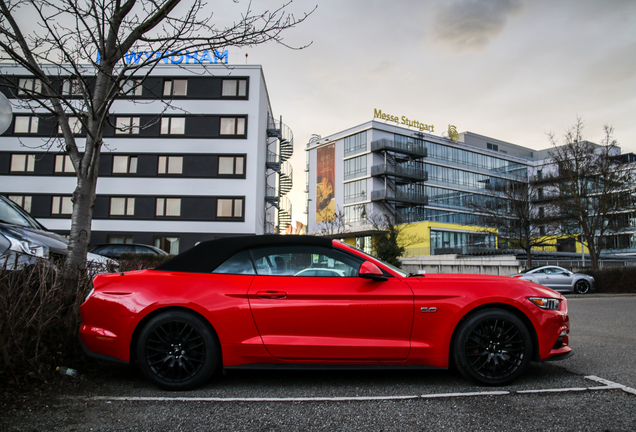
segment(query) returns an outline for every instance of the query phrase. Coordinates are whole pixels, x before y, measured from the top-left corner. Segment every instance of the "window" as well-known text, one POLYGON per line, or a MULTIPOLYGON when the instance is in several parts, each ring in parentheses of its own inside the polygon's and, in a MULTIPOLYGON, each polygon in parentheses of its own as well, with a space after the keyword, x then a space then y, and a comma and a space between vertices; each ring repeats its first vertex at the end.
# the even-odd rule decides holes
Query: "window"
POLYGON ((140 128, 140 117, 116 117, 116 125, 115 134, 139 134, 140 128))
POLYGON ((163 96, 187 96, 187 80, 165 80, 164 83, 164 87, 163 96))
POLYGON ((25 211, 30 212, 31 210, 32 201, 32 197, 30 196, 14 195, 10 195, 7 197, 25 210, 25 211))
POLYGON ((258 275, 279 275, 305 277, 311 276, 326 277, 356 277, 363 260, 340 251, 317 246, 279 246, 254 249, 250 251, 258 275))
POLYGON ((362 156, 350 159, 344 161, 344 179, 347 180, 364 175, 366 175, 367 165, 367 159, 366 154, 362 156))
POLYGON ((246 119, 243 117, 222 117, 220 123, 220 135, 245 135, 245 125, 246 119))
POLYGON ((132 244, 133 242, 133 236, 119 235, 108 235, 107 239, 107 243, 112 244, 132 244))
POLYGON ((181 198, 157 198, 156 203, 156 216, 165 217, 176 217, 180 216, 180 212, 181 198))
POLYGON ((158 174, 182 174, 183 156, 159 156, 158 161, 158 174))
POLYGON ((72 79, 67 79, 63 81, 62 91, 63 95, 70 96, 79 96, 83 94, 82 87, 82 82, 78 79, 74 78, 72 79))
POLYGON ((135 156, 113 156, 113 168, 112 170, 113 174, 135 174, 137 169, 137 162, 138 158, 135 156))
POLYGON ((161 135, 174 134, 181 134, 181 135, 185 133, 185 118, 181 117, 163 117, 161 120, 161 135))
POLYGON ((215 269, 212 273, 223 274, 248 274, 252 275, 256 274, 254 268, 249 252, 250 251, 245 250, 238 253, 227 260, 215 269))
POLYGON ((177 255, 179 252, 179 237, 158 236, 154 238, 154 246, 159 248, 172 255, 177 255))
POLYGON ((69 155, 56 155, 55 164, 55 173, 74 173, 75 171, 69 155))
POLYGON ((367 150, 367 135, 365 131, 359 133, 345 138, 344 141, 344 152, 345 156, 362 152, 367 150))
POLYGON ((220 175, 244 175, 244 162, 245 158, 242 156, 219 156, 218 173, 220 175))
POLYGON ((42 88, 42 84, 41 80, 32 78, 21 78, 18 82, 19 89, 18 90, 18 96, 32 95, 36 95, 41 93, 42 88))
POLYGON ((34 172, 35 155, 19 154, 13 154, 11 157, 11 172, 34 172))
POLYGON ((356 237, 356 247, 364 252, 368 254, 372 254, 372 236, 364 236, 362 237, 356 237))
POLYGON ((233 199, 219 198, 217 201, 217 218, 243 218, 243 198, 233 199))
POLYGON ((243 97, 247 95, 247 79, 224 79, 222 85, 222 97, 243 97))
POLYGON ((73 204, 70 196, 52 196, 52 206, 51 215, 71 215, 73 208, 73 204))
POLYGON ((141 79, 130 79, 122 82, 121 89, 122 93, 131 96, 141 96, 143 88, 141 79))
POLYGON ((487 143, 487 148, 491 150, 498 151, 498 145, 496 144, 487 143))
POLYGON ((360 204, 358 205, 348 206, 344 207, 344 217, 345 223, 364 222, 366 221, 366 215, 367 217, 366 208, 366 204, 360 204))
MULTIPOLYGON (((80 134, 82 130, 82 125, 81 120, 77 117, 68 117, 68 123, 72 134, 80 134)), ((58 128, 58 133, 63 133, 61 125, 58 128)))
POLYGON ((355 202, 358 201, 366 200, 366 180, 360 180, 344 184, 344 197, 345 203, 355 202))
POLYGON ((28 134, 26 133, 35 134, 39 131, 38 130, 39 118, 34 116, 16 116, 15 118, 14 133, 19 134, 17 133, 21 133, 28 134))
POLYGON ((110 216, 134 216, 135 198, 127 197, 112 197, 110 203, 110 216))

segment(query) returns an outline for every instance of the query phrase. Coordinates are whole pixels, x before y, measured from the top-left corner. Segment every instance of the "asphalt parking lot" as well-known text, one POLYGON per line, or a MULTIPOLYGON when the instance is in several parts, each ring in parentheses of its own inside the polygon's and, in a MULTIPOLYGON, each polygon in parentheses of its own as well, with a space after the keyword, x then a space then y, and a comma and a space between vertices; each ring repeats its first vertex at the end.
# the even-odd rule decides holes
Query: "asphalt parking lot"
POLYGON ((636 296, 614 296, 592 295, 568 297, 572 327, 571 342, 576 354, 569 359, 559 362, 533 363, 525 375, 510 386, 489 388, 474 386, 453 371, 322 371, 308 372, 268 371, 233 371, 197 390, 177 393, 158 390, 146 382, 134 368, 100 362, 100 372, 80 375, 72 386, 62 388, 26 405, 0 414, 0 431, 68 430, 87 431, 207 431, 211 430, 228 431, 380 431, 440 430, 453 431, 636 431, 636 296))

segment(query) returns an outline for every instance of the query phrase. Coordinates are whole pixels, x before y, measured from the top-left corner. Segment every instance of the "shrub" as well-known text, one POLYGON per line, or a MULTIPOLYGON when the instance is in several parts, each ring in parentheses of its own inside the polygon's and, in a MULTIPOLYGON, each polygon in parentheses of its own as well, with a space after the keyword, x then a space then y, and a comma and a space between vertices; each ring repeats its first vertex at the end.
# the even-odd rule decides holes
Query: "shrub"
POLYGON ((602 293, 636 293, 636 267, 606 267, 601 269, 593 271, 591 270, 585 272, 595 278, 597 292, 602 293))
POLYGON ((161 255, 146 253, 124 253, 119 256, 120 272, 153 268, 169 259, 173 257, 173 255, 161 255))
POLYGON ((86 275, 79 283, 74 295, 69 299, 65 299, 66 288, 61 282, 56 266, 49 261, 41 260, 32 265, 22 267, 17 270, 0 269, 0 348, 0 381, 20 387, 30 379, 46 379, 59 365, 74 366, 83 357, 77 338, 80 320, 79 307, 90 290, 90 275, 86 275))

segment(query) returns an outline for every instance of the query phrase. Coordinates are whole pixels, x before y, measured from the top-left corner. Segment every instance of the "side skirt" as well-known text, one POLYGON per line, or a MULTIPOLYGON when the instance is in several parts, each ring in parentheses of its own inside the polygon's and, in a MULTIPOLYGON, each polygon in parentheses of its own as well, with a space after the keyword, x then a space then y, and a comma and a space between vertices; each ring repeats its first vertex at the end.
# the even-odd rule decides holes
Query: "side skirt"
POLYGON ((360 365, 352 364, 300 364, 268 363, 256 363, 226 367, 223 370, 262 370, 266 369, 273 370, 445 370, 446 368, 422 365, 398 365, 364 364, 360 365))

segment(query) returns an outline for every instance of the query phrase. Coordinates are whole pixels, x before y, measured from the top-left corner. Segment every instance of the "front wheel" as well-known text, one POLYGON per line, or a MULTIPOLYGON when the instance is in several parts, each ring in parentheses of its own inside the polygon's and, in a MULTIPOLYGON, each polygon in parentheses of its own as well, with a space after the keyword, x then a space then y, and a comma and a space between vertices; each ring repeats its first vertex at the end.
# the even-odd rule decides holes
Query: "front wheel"
POLYGON ((151 319, 141 331, 136 348, 137 358, 142 373, 156 385, 167 390, 186 390, 199 386, 209 379, 217 367, 220 352, 218 340, 209 324, 197 315, 184 311, 168 311, 160 314, 151 319))
POLYGON ((484 309, 469 315, 459 326, 453 342, 453 359, 458 370, 467 378, 480 384, 489 386, 504 385, 513 381, 519 377, 526 367, 532 355, 532 345, 530 333, 523 322, 512 313, 501 309, 484 309))
POLYGON ((584 294, 588 293, 590 289, 590 285, 587 281, 583 280, 579 280, 575 282, 574 290, 576 294, 584 294))

